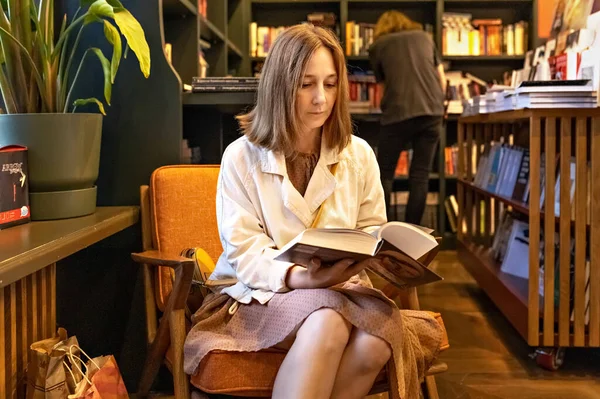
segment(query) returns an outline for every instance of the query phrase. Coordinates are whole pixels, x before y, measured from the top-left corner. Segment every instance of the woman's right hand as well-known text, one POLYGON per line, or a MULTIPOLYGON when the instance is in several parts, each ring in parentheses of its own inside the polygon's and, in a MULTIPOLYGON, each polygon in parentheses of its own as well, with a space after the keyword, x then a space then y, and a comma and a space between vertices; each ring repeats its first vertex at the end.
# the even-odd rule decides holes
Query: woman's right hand
POLYGON ((332 265, 322 265, 320 258, 312 258, 307 268, 300 266, 293 266, 288 272, 286 280, 286 285, 292 289, 327 288, 345 282, 368 266, 370 262, 377 262, 378 260, 374 258, 368 258, 359 262, 349 259, 340 260, 332 265))

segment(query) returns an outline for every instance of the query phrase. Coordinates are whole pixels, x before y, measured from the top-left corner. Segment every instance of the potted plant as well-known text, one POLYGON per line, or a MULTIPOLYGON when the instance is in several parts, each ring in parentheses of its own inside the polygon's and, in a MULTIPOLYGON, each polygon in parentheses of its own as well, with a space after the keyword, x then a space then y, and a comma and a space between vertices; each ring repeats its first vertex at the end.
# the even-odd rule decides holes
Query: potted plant
POLYGON ((0 146, 18 144, 28 147, 29 188, 32 220, 57 219, 92 214, 96 208, 96 181, 98 176, 102 122, 106 106, 111 104, 111 90, 122 58, 130 48, 137 58, 142 74, 147 78, 150 72, 150 55, 144 32, 140 24, 119 0, 80 0, 80 7, 72 18, 63 17, 61 26, 55 26, 54 0, 0 0, 0 89, 6 114, 0 115, 0 146), (74 89, 80 82, 81 71, 93 62, 100 62, 104 76, 103 97, 73 98, 74 89), (110 61, 99 48, 88 48, 78 57, 78 47, 82 33, 87 27, 94 24, 102 24, 105 37, 113 49, 110 61), (96 104, 99 113, 77 113, 77 108, 87 104, 96 104))

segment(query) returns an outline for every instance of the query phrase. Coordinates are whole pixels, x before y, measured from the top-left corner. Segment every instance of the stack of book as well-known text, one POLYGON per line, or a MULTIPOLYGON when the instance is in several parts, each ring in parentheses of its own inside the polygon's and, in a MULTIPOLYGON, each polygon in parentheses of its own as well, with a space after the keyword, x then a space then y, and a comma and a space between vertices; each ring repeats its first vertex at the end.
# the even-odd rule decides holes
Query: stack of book
POLYGON ((589 79, 568 81, 564 80, 556 81, 549 81, 523 82, 519 87, 514 90, 513 99, 513 103, 514 109, 529 108, 592 108, 596 107, 597 101, 597 92, 594 90, 589 79))
POLYGON ((192 92, 252 92, 257 90, 259 79, 254 77, 207 77, 209 78, 194 77, 192 81, 192 92))
POLYGON ((593 85, 590 79, 572 80, 532 81, 523 81, 515 88, 508 88, 501 90, 489 90, 485 96, 477 96, 469 100, 469 106, 463 110, 463 116, 492 112, 497 112, 521 109, 575 108, 596 108, 598 103, 598 92, 593 85))

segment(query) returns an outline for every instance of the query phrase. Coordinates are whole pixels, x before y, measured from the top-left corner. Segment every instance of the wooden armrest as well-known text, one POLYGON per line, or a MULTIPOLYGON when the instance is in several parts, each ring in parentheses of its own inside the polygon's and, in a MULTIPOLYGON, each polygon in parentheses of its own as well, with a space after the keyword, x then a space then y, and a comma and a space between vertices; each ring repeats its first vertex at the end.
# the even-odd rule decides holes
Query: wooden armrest
MULTIPOLYGON (((164 266, 174 268, 176 268, 182 265, 185 267, 192 267, 196 265, 193 260, 185 257, 168 255, 156 250, 151 250, 140 253, 133 253, 131 254, 134 261, 138 263, 142 263, 155 266, 164 266)), ((207 280, 201 284, 207 287, 216 287, 233 285, 237 283, 238 279, 223 279, 219 280, 207 280)))
POLYGON ((194 264, 194 260, 180 256, 175 256, 166 254, 156 250, 150 250, 139 253, 132 253, 131 255, 133 260, 138 263, 142 263, 150 265, 160 266, 164 266, 174 268, 184 264, 194 264))

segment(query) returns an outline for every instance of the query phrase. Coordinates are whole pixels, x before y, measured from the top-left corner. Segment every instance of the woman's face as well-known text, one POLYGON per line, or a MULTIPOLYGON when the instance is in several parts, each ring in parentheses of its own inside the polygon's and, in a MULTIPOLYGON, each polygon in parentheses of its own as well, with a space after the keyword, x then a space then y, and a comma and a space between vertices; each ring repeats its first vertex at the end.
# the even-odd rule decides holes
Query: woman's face
POLYGON ((330 115, 336 100, 337 94, 337 75, 336 70, 331 52, 326 47, 319 47, 312 56, 308 63, 305 75, 297 92, 296 105, 296 112, 299 118, 305 133, 320 129, 324 124, 330 115))

